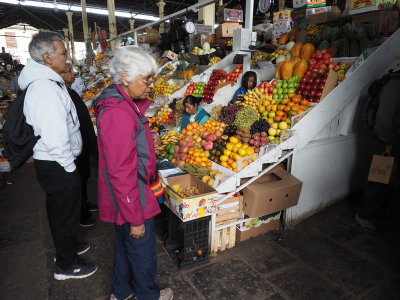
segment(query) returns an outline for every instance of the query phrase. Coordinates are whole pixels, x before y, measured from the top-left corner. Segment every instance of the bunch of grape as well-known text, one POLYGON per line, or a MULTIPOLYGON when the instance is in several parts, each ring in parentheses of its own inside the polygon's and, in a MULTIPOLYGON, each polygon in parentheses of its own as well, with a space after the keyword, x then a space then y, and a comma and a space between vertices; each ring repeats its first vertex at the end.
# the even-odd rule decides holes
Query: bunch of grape
POLYGON ((240 111, 243 107, 243 106, 235 104, 234 105, 230 105, 223 107, 221 111, 220 122, 222 122, 229 125, 232 125, 235 119, 235 116, 238 111, 240 111))
POLYGON ((244 127, 250 130, 252 124, 256 122, 258 117, 257 118, 257 113, 253 108, 249 107, 245 107, 236 114, 236 116, 235 120, 233 124, 237 126, 239 128, 244 127))
POLYGON ((221 113, 222 107, 222 105, 217 105, 219 106, 215 106, 210 113, 210 120, 213 121, 219 121, 221 113))
POLYGON ((263 118, 258 120, 251 126, 251 127, 250 131, 252 135, 255 133, 268 132, 268 130, 270 127, 269 123, 264 119, 263 118))

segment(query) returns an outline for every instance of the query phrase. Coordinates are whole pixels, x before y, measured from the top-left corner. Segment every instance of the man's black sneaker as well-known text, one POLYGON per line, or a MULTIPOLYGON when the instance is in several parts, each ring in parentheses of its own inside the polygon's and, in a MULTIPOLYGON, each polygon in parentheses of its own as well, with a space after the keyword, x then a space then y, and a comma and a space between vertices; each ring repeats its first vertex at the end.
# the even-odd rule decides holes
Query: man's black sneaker
MULTIPOLYGON (((77 243, 76 246, 76 251, 77 255, 81 255, 87 252, 90 248, 90 244, 86 242, 80 242, 82 243, 77 243)), ((54 262, 56 262, 56 257, 54 257, 54 262)))
POLYGON ((84 260, 85 259, 78 258, 76 262, 67 270, 62 270, 58 267, 56 267, 56 271, 54 274, 54 278, 57 280, 78 279, 80 279, 85 278, 90 276, 96 272, 98 268, 98 265, 94 263, 90 263, 84 260))
POLYGON ((80 226, 85 227, 90 227, 94 225, 95 225, 96 221, 93 217, 90 217, 86 218, 80 221, 80 226))
POLYGON ((76 246, 76 251, 77 255, 81 255, 87 252, 90 248, 90 244, 87 242, 80 242, 82 243, 77 243, 76 246))
POLYGON ((98 205, 93 204, 91 203, 87 203, 88 205, 89 211, 93 212, 98 211, 98 205))

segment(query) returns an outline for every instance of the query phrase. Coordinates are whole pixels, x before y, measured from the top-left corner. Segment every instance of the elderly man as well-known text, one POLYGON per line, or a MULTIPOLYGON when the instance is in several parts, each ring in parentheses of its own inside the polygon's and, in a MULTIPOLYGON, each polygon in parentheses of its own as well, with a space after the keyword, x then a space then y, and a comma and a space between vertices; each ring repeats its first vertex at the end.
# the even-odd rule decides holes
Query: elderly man
POLYGON ((44 31, 33 36, 29 46, 30 59, 22 71, 18 80, 19 85, 22 90, 27 90, 25 98, 24 111, 26 122, 32 126, 36 136, 41 135, 33 150, 33 156, 38 182, 46 193, 46 203, 47 215, 53 240, 56 248, 56 270, 54 276, 58 281, 73 278, 78 279, 87 277, 93 274, 98 268, 96 264, 89 263, 77 256, 87 251, 90 246, 86 243, 77 244, 77 234, 79 226, 81 199, 80 176, 75 165, 75 161, 82 149, 82 141, 79 129, 79 122, 76 110, 60 75, 64 73, 66 68, 66 61, 70 58, 64 44, 63 37, 57 33, 44 31))

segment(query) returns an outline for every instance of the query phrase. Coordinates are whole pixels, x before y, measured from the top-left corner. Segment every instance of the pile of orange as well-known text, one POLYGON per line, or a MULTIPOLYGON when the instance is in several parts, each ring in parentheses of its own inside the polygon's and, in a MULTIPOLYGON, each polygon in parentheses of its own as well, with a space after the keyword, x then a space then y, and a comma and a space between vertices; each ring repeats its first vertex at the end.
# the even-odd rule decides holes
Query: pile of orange
POLYGON ((181 138, 182 140, 185 135, 193 136, 193 135, 201 132, 202 131, 201 129, 202 127, 196 121, 191 123, 189 123, 182 131, 181 138))
MULTIPOLYGON (((236 137, 232 136, 227 144, 226 143, 226 148, 223 153, 220 157, 221 166, 222 166, 237 173, 237 160, 254 154, 255 153, 254 149, 247 144, 241 144, 236 137)), ((242 167, 245 167, 250 163, 246 160, 245 160, 242 167)), ((252 159, 254 161, 258 157, 253 155, 252 159)))
POLYGON ((310 101, 301 99, 301 95, 298 94, 294 95, 290 95, 290 97, 282 99, 280 102, 273 100, 269 101, 267 100, 263 102, 263 106, 265 106, 265 111, 262 112, 262 116, 268 118, 273 118, 273 122, 279 122, 284 121, 290 124, 290 119, 289 117, 297 115, 307 110, 311 105, 310 101))
POLYGON ((186 163, 195 164, 199 164, 203 166, 211 168, 212 164, 212 162, 208 160, 208 156, 209 154, 207 151, 205 152, 200 149, 196 148, 198 149, 190 150, 188 152, 188 158, 186 159, 186 163))

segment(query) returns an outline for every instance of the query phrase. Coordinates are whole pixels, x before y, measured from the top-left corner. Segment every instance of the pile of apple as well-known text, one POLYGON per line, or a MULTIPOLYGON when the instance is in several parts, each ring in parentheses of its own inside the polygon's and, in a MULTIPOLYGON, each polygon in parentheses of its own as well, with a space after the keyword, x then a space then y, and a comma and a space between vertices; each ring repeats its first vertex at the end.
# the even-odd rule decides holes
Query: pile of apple
POLYGON ((277 81, 275 80, 271 82, 273 83, 268 82, 264 82, 259 84, 258 88, 261 94, 266 95, 272 97, 273 95, 272 91, 273 91, 275 84, 276 86, 277 81), (274 83, 274 86, 271 84, 274 83))
POLYGON ((268 145, 269 141, 268 140, 268 136, 267 132, 258 132, 253 134, 251 139, 250 140, 250 144, 254 149, 256 154, 260 152, 260 148, 268 145))
POLYGON ((203 95, 205 83, 204 82, 200 82, 196 83, 192 81, 191 81, 185 92, 184 97, 189 96, 187 95, 192 95, 195 97, 202 97, 203 95))
POLYGON ((231 72, 228 73, 227 76, 226 80, 221 82, 222 83, 226 81, 232 81, 236 83, 238 79, 241 75, 243 72, 243 65, 237 65, 236 69, 235 69, 231 72))
POLYGON ((216 69, 215 71, 214 69, 207 84, 204 88, 202 99, 202 101, 207 103, 209 104, 213 102, 213 98, 215 93, 215 90, 219 83, 227 79, 227 77, 226 73, 222 70, 216 69))
POLYGON ((322 94, 328 75, 330 69, 337 71, 341 68, 335 64, 327 50, 327 49, 321 50, 323 51, 318 50, 313 53, 310 60, 308 69, 305 73, 303 78, 301 79, 301 83, 296 91, 297 94, 301 94, 303 99, 318 103, 322 94))

